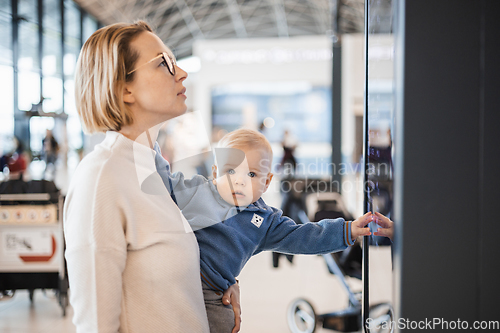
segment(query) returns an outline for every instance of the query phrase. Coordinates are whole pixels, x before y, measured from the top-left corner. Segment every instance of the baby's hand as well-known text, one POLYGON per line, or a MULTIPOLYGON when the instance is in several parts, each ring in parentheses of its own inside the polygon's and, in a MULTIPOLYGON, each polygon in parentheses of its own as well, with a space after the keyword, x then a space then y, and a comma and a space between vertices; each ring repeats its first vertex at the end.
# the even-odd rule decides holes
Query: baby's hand
POLYGON ((377 225, 381 227, 382 228, 378 228, 376 232, 374 232, 374 235, 379 236, 387 237, 393 240, 394 227, 394 223, 390 219, 383 215, 378 212, 375 212, 374 217, 374 221, 377 225))
POLYGON ((362 236, 367 236, 371 235, 370 228, 366 227, 369 223, 373 221, 373 216, 371 212, 369 212, 357 219, 351 223, 351 235, 352 241, 355 241, 357 237, 362 236))

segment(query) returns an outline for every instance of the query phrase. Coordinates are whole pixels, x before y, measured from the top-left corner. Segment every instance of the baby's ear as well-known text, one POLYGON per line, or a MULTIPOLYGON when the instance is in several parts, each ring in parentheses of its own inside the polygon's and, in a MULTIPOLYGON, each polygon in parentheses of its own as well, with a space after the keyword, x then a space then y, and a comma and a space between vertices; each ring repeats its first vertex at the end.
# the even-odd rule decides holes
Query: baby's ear
POLYGON ((212 173, 214 180, 217 178, 217 167, 216 165, 212 165, 212 173))
POLYGON ((264 192, 266 192, 269 186, 274 175, 270 171, 267 176, 266 181, 264 192))

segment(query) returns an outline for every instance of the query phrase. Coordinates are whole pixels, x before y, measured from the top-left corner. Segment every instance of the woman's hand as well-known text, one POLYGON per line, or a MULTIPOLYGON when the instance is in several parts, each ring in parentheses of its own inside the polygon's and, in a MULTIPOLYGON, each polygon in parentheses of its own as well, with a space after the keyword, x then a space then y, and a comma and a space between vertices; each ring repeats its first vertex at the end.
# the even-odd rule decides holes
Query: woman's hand
POLYGON ((378 228, 376 232, 374 232, 374 235, 387 237, 393 240, 394 227, 394 223, 390 219, 383 215, 378 212, 375 212, 375 217, 374 221, 377 225, 381 227, 382 228, 378 228))
POLYGON ((225 291, 222 298, 223 305, 232 305, 235 317, 235 325, 231 333, 236 333, 240 331, 241 321, 241 315, 240 296, 239 281, 232 285, 227 289, 225 291))
POLYGON ((367 236, 371 235, 370 228, 366 227, 369 223, 373 221, 373 216, 371 212, 367 212, 366 214, 357 219, 351 223, 351 235, 352 241, 354 241, 360 236, 367 236))

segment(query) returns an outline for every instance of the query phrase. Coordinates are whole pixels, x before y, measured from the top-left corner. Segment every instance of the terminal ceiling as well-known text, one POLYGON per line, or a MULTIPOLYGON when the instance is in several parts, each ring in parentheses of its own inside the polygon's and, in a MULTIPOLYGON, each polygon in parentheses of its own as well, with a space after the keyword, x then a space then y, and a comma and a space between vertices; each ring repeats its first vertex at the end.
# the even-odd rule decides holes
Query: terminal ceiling
MULTIPOLYGON (((75 0, 79 5, 93 15, 104 25, 119 22, 132 22, 138 19, 144 19, 154 27, 156 32, 168 46, 172 48, 179 59, 191 55, 193 42, 198 39, 259 38, 284 38, 309 35, 332 35, 332 31, 343 33, 363 32, 364 22, 364 0, 75 0)), ((390 7, 390 0, 372 0, 386 5, 390 7)))

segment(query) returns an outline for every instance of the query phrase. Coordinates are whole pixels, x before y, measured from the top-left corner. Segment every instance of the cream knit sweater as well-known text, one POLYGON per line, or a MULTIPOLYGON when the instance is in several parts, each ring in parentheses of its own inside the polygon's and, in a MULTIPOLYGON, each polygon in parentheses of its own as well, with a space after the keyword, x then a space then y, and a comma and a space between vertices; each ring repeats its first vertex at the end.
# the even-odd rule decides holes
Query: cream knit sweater
POLYGON ((161 332, 184 333, 209 332, 203 299, 199 271, 199 251, 195 236, 177 207, 171 199, 156 171, 154 163, 154 151, 144 146, 139 145, 116 132, 108 132, 104 141, 81 162, 72 178, 65 204, 64 215, 64 226, 66 245, 66 256, 70 287, 70 301, 74 310, 74 322, 78 333, 89 332, 157 333, 161 332), (145 183, 142 178, 145 173, 151 175, 145 183))

